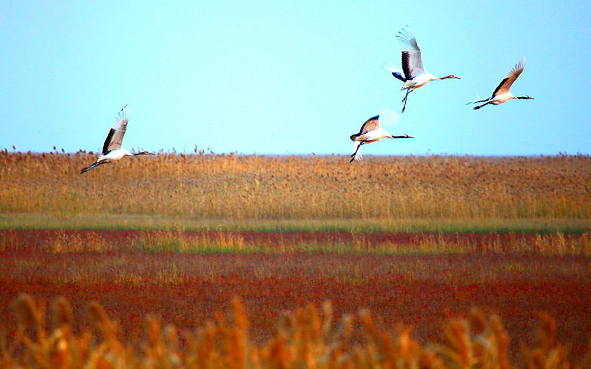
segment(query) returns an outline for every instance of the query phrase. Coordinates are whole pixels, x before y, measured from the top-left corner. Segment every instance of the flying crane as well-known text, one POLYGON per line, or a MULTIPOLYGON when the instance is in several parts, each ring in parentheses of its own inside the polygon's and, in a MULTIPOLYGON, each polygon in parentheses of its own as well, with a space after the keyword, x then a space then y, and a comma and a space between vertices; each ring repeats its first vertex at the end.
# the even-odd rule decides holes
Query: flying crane
POLYGON ((472 109, 477 110, 489 104, 498 105, 506 102, 512 99, 533 99, 535 98, 526 95, 524 96, 514 96, 509 90, 513 84, 523 71, 525 63, 525 58, 522 58, 501 82, 494 91, 491 97, 473 102, 468 103, 467 105, 472 104, 480 103, 484 102, 484 104, 476 106, 472 109))
POLYGON ((95 168, 100 165, 117 161, 126 156, 154 155, 146 151, 136 153, 132 153, 121 147, 123 138, 125 134, 128 121, 129 109, 127 103, 119 112, 115 119, 114 125, 109 132, 103 146, 102 153, 93 164, 82 169, 80 173, 81 174, 95 168))
POLYGON ((350 140, 354 141, 353 148, 353 152, 351 155, 350 162, 362 159, 359 150, 362 145, 378 141, 384 138, 390 138, 394 139, 401 138, 415 138, 406 134, 401 136, 394 136, 389 134, 386 130, 381 127, 380 121, 382 120, 390 119, 395 113, 388 111, 383 111, 378 115, 371 118, 364 122, 360 129, 359 133, 350 136, 350 140))
POLYGON ((437 77, 427 72, 424 68, 421 55, 421 51, 417 43, 416 37, 412 34, 408 26, 407 26, 398 33, 396 37, 399 41, 402 51, 402 71, 390 62, 385 64, 384 68, 390 71, 394 77, 404 82, 401 90, 407 90, 405 96, 402 101, 404 104, 401 112, 405 111, 408 95, 413 91, 425 85, 429 82, 434 80, 453 79, 461 79, 454 75, 449 75, 442 77, 437 77))

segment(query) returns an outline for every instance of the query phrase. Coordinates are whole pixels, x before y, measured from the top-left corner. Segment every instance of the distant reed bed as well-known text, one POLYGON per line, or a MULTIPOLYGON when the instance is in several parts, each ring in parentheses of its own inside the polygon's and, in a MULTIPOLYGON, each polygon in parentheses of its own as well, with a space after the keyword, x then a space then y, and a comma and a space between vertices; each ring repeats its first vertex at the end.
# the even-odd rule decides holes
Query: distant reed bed
POLYGON ((186 368, 335 368, 419 368, 432 369, 455 368, 541 368, 590 368, 591 356, 587 355, 573 360, 569 354, 569 345, 558 340, 556 321, 547 314, 541 314, 536 345, 529 347, 523 344, 521 357, 517 360, 509 356, 509 347, 520 342, 519 337, 510 338, 499 317, 473 309, 466 318, 450 318, 442 329, 445 341, 441 343, 421 343, 413 338, 412 329, 401 325, 392 330, 383 328, 381 321, 365 310, 336 319, 331 303, 323 303, 320 309, 313 305, 285 313, 277 323, 275 333, 268 341, 261 344, 254 344, 249 336, 250 325, 248 315, 239 299, 233 299, 230 314, 217 313, 215 319, 203 323, 193 331, 180 331, 173 325, 166 325, 154 315, 145 318, 145 333, 137 347, 126 343, 118 333, 117 325, 99 303, 88 304, 86 326, 80 327, 67 300, 58 297, 50 306, 51 314, 47 320, 45 305, 23 294, 15 302, 16 329, 7 336, 7 325, 0 324, 0 366, 6 368, 186 368))
POLYGON ((368 157, 362 162, 351 164, 342 156, 292 156, 222 155, 163 153, 153 157, 130 158, 111 165, 106 165, 81 175, 78 171, 97 157, 88 153, 15 153, 5 150, 0 153, 0 213, 47 213, 71 215, 98 214, 151 215, 200 219, 266 220, 335 219, 518 219, 591 219, 591 156, 509 157, 429 156, 383 157, 368 157))

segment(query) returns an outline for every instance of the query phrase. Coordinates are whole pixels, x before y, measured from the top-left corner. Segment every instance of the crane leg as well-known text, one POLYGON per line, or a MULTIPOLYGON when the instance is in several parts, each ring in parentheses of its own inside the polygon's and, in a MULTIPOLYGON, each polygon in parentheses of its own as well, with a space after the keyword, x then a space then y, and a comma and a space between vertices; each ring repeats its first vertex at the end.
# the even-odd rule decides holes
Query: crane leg
POLYGON ((489 98, 476 101, 472 102, 465 103, 467 104, 465 105, 475 104, 489 101, 490 100, 491 100, 490 96, 489 98))
POLYGON ((489 102, 485 102, 487 103, 477 106, 476 106, 472 109, 477 110, 491 103, 489 102))
POLYGON ((350 161, 350 163, 354 161, 356 159, 357 155, 358 152, 360 148, 365 142, 366 141, 362 141, 357 147, 355 151, 351 156, 350 161))
POLYGON ((92 169, 93 169, 99 165, 99 164, 95 162, 91 165, 82 169, 80 172, 80 174, 84 173, 92 169))
POLYGON ((408 89, 405 96, 402 101, 404 104, 401 112, 403 113, 405 111, 408 95, 414 90, 408 89))

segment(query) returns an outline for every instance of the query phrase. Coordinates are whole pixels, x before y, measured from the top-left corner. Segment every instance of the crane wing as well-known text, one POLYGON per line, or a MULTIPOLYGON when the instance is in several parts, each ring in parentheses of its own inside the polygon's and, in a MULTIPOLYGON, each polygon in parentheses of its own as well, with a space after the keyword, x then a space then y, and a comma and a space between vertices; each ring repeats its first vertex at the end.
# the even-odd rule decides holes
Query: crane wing
POLYGON ((507 93, 512 85, 519 76, 524 70, 525 58, 522 58, 501 82, 494 91, 492 97, 500 94, 507 93))
POLYGON ((409 80, 424 72, 423 61, 422 63, 421 51, 415 37, 407 26, 398 33, 396 37, 400 44, 402 51, 402 68, 407 79, 409 80))
POLYGON ((380 128, 379 117, 380 116, 374 116, 366 121, 361 127, 360 131, 359 131, 358 135, 362 135, 365 134, 370 131, 380 128))
POLYGON ((380 126, 391 126, 397 123, 400 119, 400 114, 396 113, 391 110, 387 109, 384 109, 379 112, 378 119, 380 126))
POLYGON ((123 138, 125 134, 127 125, 129 120, 128 116, 129 114, 129 109, 127 103, 119 112, 115 120, 114 124, 109 133, 104 143, 103 148, 103 155, 113 150, 121 148, 123 138))
POLYGON ((111 128, 103 145, 102 154, 105 155, 110 151, 109 146, 112 140, 114 133, 115 133, 115 129, 111 128))
POLYGON ((404 82, 407 80, 404 75, 404 71, 396 67, 392 62, 388 62, 382 66, 382 69, 386 69, 387 70, 396 78, 404 82))

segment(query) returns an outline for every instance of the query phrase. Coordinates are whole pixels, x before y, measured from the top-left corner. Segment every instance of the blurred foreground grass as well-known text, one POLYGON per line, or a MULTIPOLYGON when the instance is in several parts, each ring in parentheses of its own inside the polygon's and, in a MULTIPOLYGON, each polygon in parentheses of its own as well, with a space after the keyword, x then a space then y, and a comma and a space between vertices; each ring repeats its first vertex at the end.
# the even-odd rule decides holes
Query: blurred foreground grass
POLYGON ((234 298, 230 314, 216 313, 216 318, 191 331, 180 332, 174 325, 164 325, 161 320, 153 316, 145 317, 146 333, 138 347, 130 346, 118 333, 117 324, 111 320, 103 307, 94 301, 87 308, 88 326, 78 327, 71 307, 66 299, 58 298, 51 305, 51 327, 46 324, 45 304, 23 294, 15 301, 16 329, 8 334, 8 324, 0 324, 0 368, 175 368, 360 368, 500 368, 590 368, 591 354, 573 359, 569 354, 569 345, 558 341, 556 323, 548 314, 541 314, 535 347, 528 347, 522 342, 522 357, 518 360, 509 357, 509 345, 520 342, 519 337, 510 338, 499 318, 495 314, 487 315, 478 310, 473 310, 464 318, 451 318, 443 327, 445 343, 420 343, 414 339, 410 328, 400 325, 393 330, 388 330, 366 309, 336 320, 331 303, 324 303, 319 310, 314 304, 285 314, 277 321, 276 332, 265 344, 253 344, 249 336, 249 318, 240 300, 234 298))

